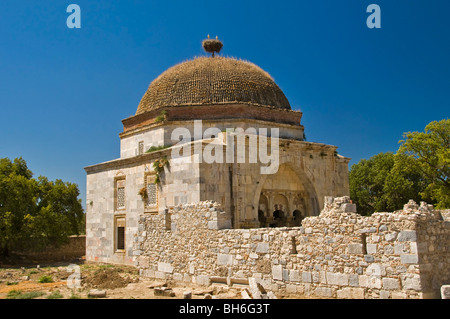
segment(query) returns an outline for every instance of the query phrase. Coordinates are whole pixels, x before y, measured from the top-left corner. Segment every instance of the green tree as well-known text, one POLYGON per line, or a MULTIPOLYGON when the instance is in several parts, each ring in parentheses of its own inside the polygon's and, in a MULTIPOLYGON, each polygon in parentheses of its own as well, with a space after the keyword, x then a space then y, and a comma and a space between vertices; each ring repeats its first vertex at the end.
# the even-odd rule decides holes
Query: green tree
POLYGON ((424 132, 408 132, 403 135, 404 139, 400 141, 401 145, 396 155, 396 160, 403 171, 414 171, 419 173, 427 183, 425 189, 420 192, 422 197, 429 198, 436 202, 438 208, 450 208, 450 183, 449 179, 450 173, 450 119, 445 119, 440 121, 433 121, 426 126, 424 132))
POLYGON ((376 211, 383 211, 387 209, 387 204, 383 195, 386 178, 394 166, 394 153, 380 153, 367 160, 365 159, 360 160, 357 164, 352 165, 349 175, 350 187, 350 195, 354 203, 356 203, 358 208, 358 212, 364 215, 369 215, 376 211))
POLYGON ((404 134, 404 139, 399 142, 401 144, 396 154, 390 153, 379 153, 368 160, 364 159, 352 166, 349 174, 350 182, 350 195, 352 199, 358 206, 358 212, 364 215, 369 215, 377 211, 392 211, 400 209, 411 199, 417 202, 425 201, 439 208, 450 208, 449 170, 450 158, 450 120, 443 120, 439 122, 432 122, 425 127, 425 132, 409 132, 404 134))
POLYGON ((59 180, 52 182, 45 177, 40 176, 37 180, 32 178, 33 174, 28 168, 25 161, 21 158, 12 161, 3 157, 0 161, 0 254, 7 255, 9 251, 14 250, 32 249, 37 250, 53 245, 57 246, 66 241, 68 236, 83 232, 84 220, 84 215, 77 185, 59 180))

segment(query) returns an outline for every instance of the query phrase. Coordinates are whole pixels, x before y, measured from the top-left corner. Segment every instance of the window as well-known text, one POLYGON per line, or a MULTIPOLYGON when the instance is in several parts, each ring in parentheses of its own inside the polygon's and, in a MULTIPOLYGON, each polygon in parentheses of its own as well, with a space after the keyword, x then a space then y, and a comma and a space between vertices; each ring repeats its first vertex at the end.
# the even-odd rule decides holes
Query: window
POLYGON ((125 207, 125 179, 120 179, 122 180, 116 180, 116 209, 124 209, 125 207))
POLYGON ((157 208, 158 204, 158 188, 156 184, 155 183, 155 175, 151 174, 152 175, 146 175, 145 178, 145 186, 147 194, 147 196, 145 206, 148 208, 157 208))
POLYGON ((121 251, 125 250, 125 217, 116 217, 115 222, 115 250, 117 251, 121 251))
POLYGON ((138 155, 142 155, 144 152, 144 142, 142 141, 140 141, 138 145, 138 155))

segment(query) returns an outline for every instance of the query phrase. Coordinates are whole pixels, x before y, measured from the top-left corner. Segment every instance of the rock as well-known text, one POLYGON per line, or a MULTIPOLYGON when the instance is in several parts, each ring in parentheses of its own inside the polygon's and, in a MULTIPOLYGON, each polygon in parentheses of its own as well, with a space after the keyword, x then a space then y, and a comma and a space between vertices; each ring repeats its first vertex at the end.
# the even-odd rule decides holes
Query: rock
POLYGON ((102 290, 94 289, 92 290, 90 290, 88 294, 88 297, 95 298, 105 298, 107 294, 106 290, 102 290))
POLYGON ((268 299, 277 299, 277 298, 273 292, 272 291, 268 291, 267 295, 268 299))
POLYGON ((444 299, 450 299, 450 285, 445 285, 441 286, 441 298, 444 299))
POLYGON ((250 295, 250 293, 248 289, 247 288, 241 291, 242 300, 243 299, 252 299, 250 295))
POLYGON ((183 299, 192 299, 192 291, 185 291, 183 294, 183 299))
POLYGON ((252 277, 248 279, 249 283, 249 290, 251 295, 253 299, 262 299, 262 291, 261 291, 255 278, 252 277))
POLYGON ((204 298, 202 299, 212 299, 212 296, 209 294, 205 294, 204 298))
POLYGON ((165 287, 155 287, 154 290, 154 295, 157 296, 174 297, 175 297, 175 293, 173 292, 171 288, 165 287))

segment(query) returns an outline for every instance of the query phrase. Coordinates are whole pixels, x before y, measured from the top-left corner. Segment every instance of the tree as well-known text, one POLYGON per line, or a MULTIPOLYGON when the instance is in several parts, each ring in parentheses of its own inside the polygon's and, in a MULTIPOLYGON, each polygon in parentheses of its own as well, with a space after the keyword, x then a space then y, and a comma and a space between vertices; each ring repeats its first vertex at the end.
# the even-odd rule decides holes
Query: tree
POLYGON ((386 177, 391 170, 394 164, 394 153, 381 153, 372 157, 368 160, 362 159, 359 163, 352 165, 349 175, 350 187, 350 195, 352 199, 358 206, 358 212, 364 215, 369 215, 376 211, 384 211, 387 207, 383 194, 386 177))
POLYGON ((424 201, 434 205, 438 208, 450 208, 450 192, 448 179, 450 159, 450 120, 443 120, 439 122, 431 122, 425 129, 425 133, 409 132, 404 134, 404 139, 399 142, 401 144, 396 154, 390 153, 380 153, 367 160, 363 159, 359 163, 352 165, 349 176, 350 180, 350 194, 353 201, 358 205, 358 212, 364 215, 369 215, 376 211, 392 211, 401 209, 406 202, 411 199, 417 202, 424 201))
POLYGON ((69 235, 78 234, 83 231, 84 213, 79 198, 79 192, 76 184, 68 183, 58 180, 51 182, 45 177, 40 176, 37 180, 32 178, 33 174, 28 168, 26 162, 21 158, 16 159, 12 162, 6 158, 1 158, 0 163, 0 254, 7 255, 9 251, 29 249, 39 250, 52 245, 57 246, 66 241, 69 235))
POLYGON ((437 203, 436 207, 441 208, 446 208, 450 207, 450 182, 449 178, 450 174, 450 119, 438 121, 433 121, 426 126, 424 132, 408 132, 403 135, 404 139, 400 141, 401 145, 396 155, 396 160, 404 171, 416 171, 427 180, 428 185, 425 189, 421 191, 421 195, 432 199, 437 203))

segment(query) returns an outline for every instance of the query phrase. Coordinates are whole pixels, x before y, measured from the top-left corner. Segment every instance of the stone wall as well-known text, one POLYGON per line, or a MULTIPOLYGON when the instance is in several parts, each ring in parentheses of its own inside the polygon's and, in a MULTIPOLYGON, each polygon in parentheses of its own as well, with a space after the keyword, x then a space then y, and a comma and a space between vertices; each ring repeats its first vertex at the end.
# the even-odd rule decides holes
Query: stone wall
POLYGON ((69 237, 67 243, 62 245, 59 247, 47 247, 46 250, 39 252, 14 252, 14 254, 21 256, 30 261, 69 261, 81 258, 85 256, 86 250, 86 236, 82 235, 78 236, 74 235, 69 237))
POLYGON ((325 207, 319 216, 305 218, 301 227, 242 229, 230 229, 230 217, 217 203, 208 201, 182 205, 169 209, 163 214, 141 216, 134 240, 134 258, 142 276, 147 277, 196 283, 207 286, 213 282, 246 283, 251 276, 267 289, 275 292, 294 293, 333 298, 438 298, 441 285, 450 283, 450 223, 446 218, 448 212, 442 213, 423 203, 419 206, 413 202, 408 203, 403 210, 390 213, 376 213, 369 217, 359 215, 348 197, 334 198, 326 197, 325 207))

